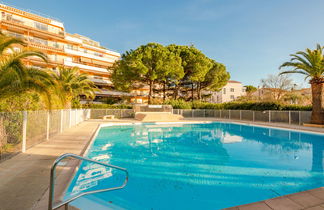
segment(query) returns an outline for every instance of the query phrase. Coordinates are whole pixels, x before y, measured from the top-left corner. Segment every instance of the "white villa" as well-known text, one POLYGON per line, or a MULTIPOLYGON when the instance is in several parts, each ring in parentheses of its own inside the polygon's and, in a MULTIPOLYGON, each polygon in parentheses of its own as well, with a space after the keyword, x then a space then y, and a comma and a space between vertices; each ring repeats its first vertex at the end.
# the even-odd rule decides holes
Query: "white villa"
POLYGON ((222 90, 218 92, 214 91, 207 91, 203 94, 206 94, 204 95, 211 94, 211 97, 208 98, 207 101, 213 103, 220 103, 229 102, 233 101, 239 97, 243 96, 247 93, 246 92, 245 88, 241 82, 230 80, 222 89, 222 90))

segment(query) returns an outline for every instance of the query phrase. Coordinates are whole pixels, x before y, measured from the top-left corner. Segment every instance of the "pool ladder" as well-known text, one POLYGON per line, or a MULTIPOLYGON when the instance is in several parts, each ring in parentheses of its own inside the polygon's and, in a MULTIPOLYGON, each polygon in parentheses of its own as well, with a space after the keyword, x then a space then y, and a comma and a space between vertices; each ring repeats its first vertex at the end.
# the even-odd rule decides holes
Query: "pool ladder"
POLYGON ((68 210, 69 206, 69 203, 73 201, 82 196, 92 194, 103 192, 111 191, 121 189, 125 187, 128 181, 128 171, 124 168, 101 162, 70 153, 66 153, 57 158, 54 162, 51 168, 50 179, 49 193, 49 197, 48 210, 55 210, 63 206, 64 206, 65 210, 68 210), (118 187, 108 188, 99 190, 95 190, 87 192, 80 193, 80 194, 73 197, 61 203, 54 205, 53 200, 54 202, 54 195, 55 179, 54 181, 56 167, 61 161, 65 159, 66 158, 72 158, 77 159, 82 161, 86 161, 100 165, 111 168, 119 170, 124 172, 126 176, 124 181, 122 185, 118 187))

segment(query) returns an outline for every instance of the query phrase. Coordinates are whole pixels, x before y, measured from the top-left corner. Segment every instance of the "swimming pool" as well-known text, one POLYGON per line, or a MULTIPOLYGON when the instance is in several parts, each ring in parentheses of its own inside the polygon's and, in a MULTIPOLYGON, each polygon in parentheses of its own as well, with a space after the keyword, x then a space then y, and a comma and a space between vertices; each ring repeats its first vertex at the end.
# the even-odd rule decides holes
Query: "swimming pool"
MULTIPOLYGON (((85 156, 101 161, 126 168, 129 172, 129 184, 121 190, 90 195, 80 198, 71 204, 83 210, 88 209, 178 209, 219 209, 253 202, 323 186, 324 179, 323 172, 324 135, 302 132, 232 123, 214 122, 212 123, 176 124, 152 124, 125 125, 102 127, 85 156)), ((67 197, 86 191, 117 185, 122 182, 124 177, 116 171, 82 163, 82 165, 74 177, 66 193, 67 197), (92 172, 84 172, 91 167, 92 172)))

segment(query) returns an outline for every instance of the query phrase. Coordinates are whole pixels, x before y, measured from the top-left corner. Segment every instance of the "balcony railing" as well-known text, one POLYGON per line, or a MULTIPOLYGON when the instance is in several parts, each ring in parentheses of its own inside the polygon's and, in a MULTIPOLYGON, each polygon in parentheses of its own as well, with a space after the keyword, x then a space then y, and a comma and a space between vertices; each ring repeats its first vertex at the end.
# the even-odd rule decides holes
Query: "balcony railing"
POLYGON ((59 36, 62 38, 64 38, 65 32, 63 31, 53 32, 55 31, 49 31, 48 28, 41 28, 37 27, 34 25, 28 24, 25 22, 24 21, 13 18, 9 18, 5 16, 1 18, 1 22, 5 24, 12 25, 18 27, 22 27, 30 30, 34 30, 40 32, 56 36, 60 35, 59 36))
POLYGON ((106 62, 112 63, 115 62, 116 58, 116 57, 111 56, 109 57, 105 57, 105 56, 101 54, 97 54, 83 51, 76 49, 72 49, 68 47, 65 47, 65 52, 73 54, 80 56, 82 56, 95 59, 100 60, 106 62))

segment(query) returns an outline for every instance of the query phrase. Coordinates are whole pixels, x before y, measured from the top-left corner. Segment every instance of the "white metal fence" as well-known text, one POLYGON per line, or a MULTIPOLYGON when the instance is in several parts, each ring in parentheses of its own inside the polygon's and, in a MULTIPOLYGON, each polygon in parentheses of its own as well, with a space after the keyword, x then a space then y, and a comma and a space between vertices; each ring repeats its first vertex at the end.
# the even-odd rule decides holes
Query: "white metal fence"
POLYGON ((91 113, 90 118, 93 119, 104 119, 102 118, 106 115, 113 115, 117 118, 134 118, 135 114, 133 110, 134 109, 91 109, 91 113))
MULTIPOLYGON (((37 111, 12 112, 8 113, 0 112, 0 161, 9 157, 19 152, 23 152, 35 145, 43 141, 48 140, 53 136, 64 131, 65 129, 69 128, 89 119, 101 119, 106 115, 113 115, 117 118, 133 118, 135 113, 132 109, 69 109, 65 110, 37 111)), ((173 113, 181 115, 186 118, 213 118, 239 120, 258 122, 280 123, 284 123, 297 125, 301 125, 310 121, 311 115, 311 111, 262 111, 240 110, 211 110, 205 109, 193 110, 173 109, 173 113)))
POLYGON ((211 110, 205 109, 193 110, 173 109, 173 114, 177 114, 181 115, 186 118, 201 118, 210 117, 224 119, 242 120, 247 121, 258 122, 281 123, 299 125, 310 122, 311 116, 311 111, 265 111, 240 110, 211 110))
POLYGON ((43 141, 48 140, 53 136, 90 118, 90 109, 67 109, 65 110, 57 110, 47 111, 43 110, 37 111, 27 111, 7 113, 0 113, 0 161, 9 157, 19 152, 25 152, 29 148, 43 141))

